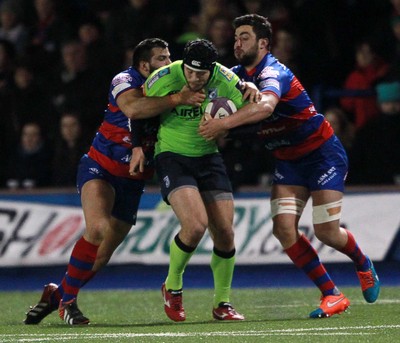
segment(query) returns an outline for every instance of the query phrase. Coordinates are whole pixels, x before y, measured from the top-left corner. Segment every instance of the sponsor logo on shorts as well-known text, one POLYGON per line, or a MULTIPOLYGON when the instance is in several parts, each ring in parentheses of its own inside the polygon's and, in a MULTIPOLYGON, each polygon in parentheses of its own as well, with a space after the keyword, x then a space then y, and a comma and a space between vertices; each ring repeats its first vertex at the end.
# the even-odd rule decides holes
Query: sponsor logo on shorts
POLYGON ((337 176, 336 168, 335 167, 331 167, 326 173, 324 173, 320 176, 318 180, 318 184, 323 185, 324 185, 337 176))
POLYGON ((284 176, 281 174, 276 170, 275 170, 274 174, 274 178, 281 180, 284 179, 284 176))
POLYGON ((163 179, 164 183, 166 188, 169 188, 170 186, 170 181, 169 176, 165 176, 163 179))
POLYGON ((96 168, 93 167, 89 168, 89 173, 97 175, 101 174, 100 173, 100 171, 96 168))

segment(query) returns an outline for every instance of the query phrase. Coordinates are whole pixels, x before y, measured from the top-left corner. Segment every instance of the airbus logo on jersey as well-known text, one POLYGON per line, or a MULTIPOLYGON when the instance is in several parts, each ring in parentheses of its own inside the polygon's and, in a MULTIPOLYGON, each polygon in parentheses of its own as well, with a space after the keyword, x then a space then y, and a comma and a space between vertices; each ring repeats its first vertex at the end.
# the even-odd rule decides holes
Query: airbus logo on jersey
POLYGON ((175 107, 172 112, 179 117, 183 119, 188 119, 192 120, 198 118, 202 115, 202 109, 198 107, 194 108, 183 108, 179 109, 179 112, 175 107))

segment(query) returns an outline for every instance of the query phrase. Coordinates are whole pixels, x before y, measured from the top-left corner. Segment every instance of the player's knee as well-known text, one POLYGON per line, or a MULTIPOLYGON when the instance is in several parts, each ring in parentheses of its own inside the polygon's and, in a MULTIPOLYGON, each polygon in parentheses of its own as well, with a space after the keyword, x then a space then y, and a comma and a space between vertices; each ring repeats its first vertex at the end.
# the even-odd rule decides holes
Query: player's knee
POLYGON ((99 222, 94 222, 96 223, 91 223, 86 227, 84 235, 87 240, 91 243, 95 245, 100 245, 104 238, 104 234, 106 230, 106 224, 99 222))
POLYGON ((294 228, 283 225, 278 224, 274 224, 273 227, 272 232, 275 237, 280 241, 281 241, 290 235, 294 230, 294 228))
POLYGON ((221 245, 221 243, 227 245, 225 246, 230 246, 233 244, 234 240, 234 231, 232 226, 225 226, 227 227, 223 227, 217 228, 213 230, 214 242, 218 241, 221 245))
POLYGON ((338 235, 340 235, 340 231, 339 224, 334 222, 327 222, 327 223, 319 225, 314 226, 314 232, 317 239, 326 245, 330 246, 331 247, 335 247, 339 244, 337 244, 338 239, 338 235))
POLYGON ((191 225, 182 225, 181 227, 180 236, 185 237, 185 239, 190 246, 197 246, 197 245, 200 241, 204 235, 207 228, 206 224, 202 224, 200 222, 196 223, 192 223, 191 225))

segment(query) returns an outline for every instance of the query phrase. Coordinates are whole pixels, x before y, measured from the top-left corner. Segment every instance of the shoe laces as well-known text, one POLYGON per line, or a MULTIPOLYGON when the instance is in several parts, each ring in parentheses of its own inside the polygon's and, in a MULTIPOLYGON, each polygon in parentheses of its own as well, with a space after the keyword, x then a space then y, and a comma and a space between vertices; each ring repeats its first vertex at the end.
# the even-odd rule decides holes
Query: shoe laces
POLYGON ((179 311, 182 310, 182 294, 176 294, 171 297, 171 306, 175 311, 179 311))
POLYGON ((366 272, 359 272, 358 274, 362 285, 362 289, 364 290, 368 288, 373 287, 375 282, 374 279, 373 275, 371 270, 370 270, 366 272))

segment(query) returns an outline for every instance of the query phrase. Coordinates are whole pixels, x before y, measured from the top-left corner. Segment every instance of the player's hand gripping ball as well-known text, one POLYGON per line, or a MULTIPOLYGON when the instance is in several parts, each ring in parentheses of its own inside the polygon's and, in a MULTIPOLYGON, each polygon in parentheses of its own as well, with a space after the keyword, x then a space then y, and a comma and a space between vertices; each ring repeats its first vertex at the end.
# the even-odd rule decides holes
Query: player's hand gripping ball
POLYGON ((234 103, 229 99, 225 97, 217 97, 209 102, 209 103, 206 107, 204 116, 206 120, 212 119, 213 118, 217 119, 221 119, 230 115, 237 111, 237 109, 234 103))

